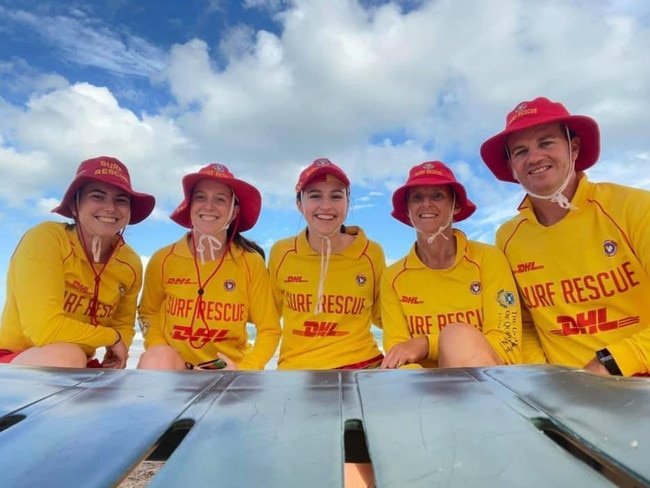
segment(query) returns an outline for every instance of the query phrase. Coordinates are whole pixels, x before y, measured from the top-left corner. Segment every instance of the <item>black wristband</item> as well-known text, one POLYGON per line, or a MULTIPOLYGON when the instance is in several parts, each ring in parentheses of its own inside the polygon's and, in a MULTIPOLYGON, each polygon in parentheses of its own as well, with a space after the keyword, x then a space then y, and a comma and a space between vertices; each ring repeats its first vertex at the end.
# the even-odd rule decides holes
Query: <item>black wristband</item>
POLYGON ((596 356, 599 361, 607 370, 611 375, 622 376, 622 373, 614 358, 606 347, 600 350, 596 351, 596 356))

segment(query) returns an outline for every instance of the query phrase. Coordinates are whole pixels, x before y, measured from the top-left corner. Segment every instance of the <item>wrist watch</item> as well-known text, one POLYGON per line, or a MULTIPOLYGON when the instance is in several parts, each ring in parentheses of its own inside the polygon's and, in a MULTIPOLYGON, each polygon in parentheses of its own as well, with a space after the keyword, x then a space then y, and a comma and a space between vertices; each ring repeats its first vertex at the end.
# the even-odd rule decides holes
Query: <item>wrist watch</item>
POLYGON ((604 348, 596 351, 596 356, 598 360, 607 370, 611 375, 622 376, 622 373, 616 362, 614 358, 607 348, 604 348))

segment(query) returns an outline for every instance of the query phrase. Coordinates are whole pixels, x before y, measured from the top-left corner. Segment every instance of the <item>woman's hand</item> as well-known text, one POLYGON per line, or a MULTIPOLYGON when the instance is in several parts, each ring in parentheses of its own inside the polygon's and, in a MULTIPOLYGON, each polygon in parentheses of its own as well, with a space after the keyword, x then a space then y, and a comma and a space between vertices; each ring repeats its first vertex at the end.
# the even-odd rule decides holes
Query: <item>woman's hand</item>
POLYGON ((228 357, 224 354, 220 353, 217 354, 218 357, 226 362, 226 367, 222 369, 227 370, 237 370, 238 368, 235 362, 233 361, 228 357))
POLYGON ((379 368, 388 369, 396 369, 410 363, 414 363, 424 359, 428 356, 429 348, 428 338, 425 336, 414 338, 394 346, 391 349, 386 355, 379 368))
POLYGON ((212 371, 219 370, 217 371, 230 370, 237 370, 238 368, 235 362, 233 361, 224 354, 220 353, 217 353, 217 357, 227 364, 224 368, 216 367, 218 368, 212 367, 205 367, 197 366, 193 369, 212 371))
POLYGON ((112 369, 125 369, 128 357, 128 350, 124 341, 120 338, 116 344, 106 347, 106 353, 103 360, 102 365, 103 368, 112 369))

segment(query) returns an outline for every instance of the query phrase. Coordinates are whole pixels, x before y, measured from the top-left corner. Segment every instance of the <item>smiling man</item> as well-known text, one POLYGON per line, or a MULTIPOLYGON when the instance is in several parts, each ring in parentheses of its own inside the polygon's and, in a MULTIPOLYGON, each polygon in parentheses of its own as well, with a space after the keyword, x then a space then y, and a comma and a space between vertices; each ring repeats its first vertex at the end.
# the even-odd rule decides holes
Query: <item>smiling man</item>
POLYGON ((520 183, 528 193, 518 208, 520 214, 501 226, 497 233, 497 244, 508 258, 521 295, 524 324, 523 362, 538 362, 546 360, 551 363, 585 368, 592 373, 621 375, 648 374, 650 370, 650 272, 650 192, 610 183, 591 183, 583 172, 597 162, 600 150, 600 134, 596 121, 586 116, 571 115, 562 104, 541 97, 517 105, 507 116, 505 129, 482 144, 481 153, 483 160, 499 180, 520 183))

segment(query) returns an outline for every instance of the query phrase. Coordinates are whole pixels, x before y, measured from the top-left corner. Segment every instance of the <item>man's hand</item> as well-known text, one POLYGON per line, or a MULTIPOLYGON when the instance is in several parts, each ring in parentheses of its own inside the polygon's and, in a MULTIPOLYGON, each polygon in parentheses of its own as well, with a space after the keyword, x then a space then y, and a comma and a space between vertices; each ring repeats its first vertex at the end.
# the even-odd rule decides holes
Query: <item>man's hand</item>
POLYGON ((429 342, 426 336, 409 339, 408 341, 395 345, 391 349, 386 355, 380 366, 385 369, 395 369, 409 363, 415 363, 428 357, 429 351, 429 342))
POLYGON ((591 373, 610 376, 609 371, 605 367, 598 359, 599 358, 594 357, 583 369, 591 373))

